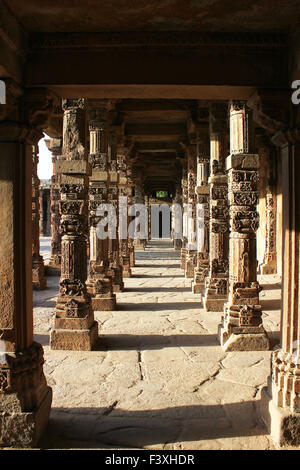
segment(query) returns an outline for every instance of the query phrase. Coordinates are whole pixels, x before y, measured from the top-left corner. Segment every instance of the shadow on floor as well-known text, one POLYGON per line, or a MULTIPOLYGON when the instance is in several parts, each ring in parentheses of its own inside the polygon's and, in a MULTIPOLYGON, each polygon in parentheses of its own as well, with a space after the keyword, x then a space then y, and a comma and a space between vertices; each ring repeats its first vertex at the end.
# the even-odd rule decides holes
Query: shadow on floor
POLYGON ((170 310, 175 311, 195 309, 199 309, 203 308, 200 300, 193 302, 188 302, 184 301, 182 302, 167 302, 165 303, 161 302, 157 303, 155 302, 131 303, 127 303, 119 302, 117 310, 123 311, 123 310, 135 312, 138 311, 142 312, 147 311, 168 311, 170 310))
POLYGON ((209 335, 192 335, 186 334, 164 335, 141 335, 119 334, 109 334, 105 335, 99 335, 98 342, 94 349, 97 350, 149 350, 162 349, 168 347, 197 347, 201 346, 205 347, 212 346, 220 346, 217 336, 213 334, 209 335))
POLYGON ((269 283, 271 284, 267 283, 269 284, 260 284, 260 287, 262 287, 264 291, 269 290, 281 290, 282 286, 281 287, 281 283, 269 283))
MULTIPOLYGON (((136 264, 135 268, 168 268, 166 269, 173 268, 180 268, 180 263, 176 264, 136 264)), ((182 272, 183 273, 184 273, 183 269, 182 272)))
POLYGON ((280 310, 282 306, 282 300, 280 299, 268 299, 264 300, 262 297, 260 300, 261 307, 262 305, 262 310, 268 311, 275 310, 280 310))
POLYGON ((143 292, 147 293, 152 292, 173 292, 177 293, 186 292, 190 292, 191 294, 191 288, 189 287, 134 287, 130 288, 126 287, 125 291, 128 292, 143 292))
POLYGON ((161 445, 165 443, 188 442, 247 436, 258 436, 267 434, 266 429, 256 416, 256 401, 247 401, 222 405, 203 405, 187 406, 148 410, 125 410, 118 407, 118 400, 106 408, 52 408, 48 425, 40 444, 41 448, 56 448, 79 447, 83 448, 107 446, 121 446, 139 448, 149 445, 161 445))

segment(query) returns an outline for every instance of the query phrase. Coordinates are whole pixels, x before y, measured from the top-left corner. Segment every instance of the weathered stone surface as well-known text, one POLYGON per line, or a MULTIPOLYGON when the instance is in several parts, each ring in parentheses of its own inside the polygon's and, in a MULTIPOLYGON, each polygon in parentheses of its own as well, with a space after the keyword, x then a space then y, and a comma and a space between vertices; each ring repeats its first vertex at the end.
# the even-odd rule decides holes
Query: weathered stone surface
MULTIPOLYGON (((259 425, 257 407, 260 397, 259 390, 266 382, 269 371, 270 352, 224 352, 217 341, 217 331, 220 315, 204 311, 188 286, 189 282, 180 271, 180 259, 171 257, 169 244, 160 248, 154 245, 137 254, 137 267, 133 268, 134 277, 126 280, 126 291, 117 294, 121 310, 107 312, 99 311, 94 314, 100 325, 100 336, 97 350, 91 352, 79 351, 57 351, 45 346, 47 381, 54 389, 54 400, 47 434, 42 445, 47 448, 79 447, 100 448, 107 446, 136 447, 150 449, 272 449, 272 444, 263 427, 259 425)), ((48 301, 45 292, 35 293, 35 315, 36 333, 47 334, 43 326, 54 307, 45 307, 53 296, 52 289, 48 301), (38 295, 42 297, 38 307, 38 295)), ((266 285, 270 276, 262 276, 260 281, 266 285)), ((272 295, 274 291, 265 290, 266 296, 272 295)))

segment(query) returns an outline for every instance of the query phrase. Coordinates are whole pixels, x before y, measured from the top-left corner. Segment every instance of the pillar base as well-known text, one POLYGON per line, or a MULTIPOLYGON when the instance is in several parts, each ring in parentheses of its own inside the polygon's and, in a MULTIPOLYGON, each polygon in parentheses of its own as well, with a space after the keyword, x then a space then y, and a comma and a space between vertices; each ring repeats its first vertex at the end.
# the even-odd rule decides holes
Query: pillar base
POLYGON ((92 325, 89 329, 76 330, 68 329, 53 329, 50 334, 50 343, 51 349, 58 350, 77 350, 88 351, 92 350, 96 343, 98 339, 98 324, 95 320, 92 325))
POLYGON ((199 283, 193 282, 192 285, 192 290, 194 294, 203 294, 204 288, 205 288, 204 283, 199 283))
POLYGON ((124 283, 122 282, 117 283, 119 284, 113 284, 113 292, 123 292, 124 290, 124 283))
POLYGON ((132 275, 131 269, 130 268, 125 270, 123 268, 123 278, 130 278, 132 275))
POLYGON ((277 264, 275 261, 274 263, 262 264, 260 267, 260 273, 261 275, 270 274, 277 274, 277 264))
POLYGON ((43 433, 48 422, 51 408, 52 398, 52 389, 48 387, 44 398, 34 412, 24 412, 12 410, 8 410, 4 412, 0 412, 0 447, 26 448, 31 447, 36 447, 43 433))
POLYGON ((227 296, 209 297, 206 296, 204 299, 204 308, 206 312, 223 312, 224 308, 224 304, 226 303, 228 299, 227 296))
POLYGON ((115 310, 116 306, 116 297, 114 293, 112 296, 108 297, 92 297, 91 300, 91 306, 93 311, 110 311, 115 310))
POLYGON ((261 392, 261 399, 258 403, 259 415, 266 426, 268 431, 275 443, 280 446, 300 446, 300 413, 293 413, 277 406, 272 399, 269 393, 269 387, 264 387, 261 392))
POLYGON ((235 333, 233 332, 229 333, 224 327, 221 323, 218 328, 218 337, 222 348, 225 352, 234 351, 265 351, 270 350, 270 344, 268 336, 264 330, 260 333, 235 333))

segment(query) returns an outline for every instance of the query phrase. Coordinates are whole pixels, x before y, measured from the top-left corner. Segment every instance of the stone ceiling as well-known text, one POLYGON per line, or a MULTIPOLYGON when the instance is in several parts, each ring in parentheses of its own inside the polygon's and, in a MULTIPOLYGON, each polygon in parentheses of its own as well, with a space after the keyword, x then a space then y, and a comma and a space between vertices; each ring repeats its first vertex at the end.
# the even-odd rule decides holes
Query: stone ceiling
POLYGON ((5 0, 4 2, 27 32, 79 32, 147 30, 156 31, 188 31, 257 32, 289 32, 295 29, 300 22, 300 0, 290 0, 285 2, 280 0, 165 0, 34 0, 5 0))

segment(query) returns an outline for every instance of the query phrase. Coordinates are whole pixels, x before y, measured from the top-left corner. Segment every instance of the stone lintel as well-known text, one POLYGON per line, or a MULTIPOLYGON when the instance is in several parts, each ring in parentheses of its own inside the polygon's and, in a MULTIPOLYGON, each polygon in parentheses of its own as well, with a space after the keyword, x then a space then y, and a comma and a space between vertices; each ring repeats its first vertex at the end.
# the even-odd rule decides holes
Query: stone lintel
POLYGON ((76 174, 91 175, 91 166, 89 162, 84 160, 71 160, 73 161, 58 160, 56 164, 56 172, 58 173, 69 174, 76 174))
POLYGON ((226 159, 226 170, 228 171, 232 169, 252 170, 256 170, 259 169, 259 155, 257 154, 246 154, 242 153, 240 154, 233 154, 229 155, 226 159))

